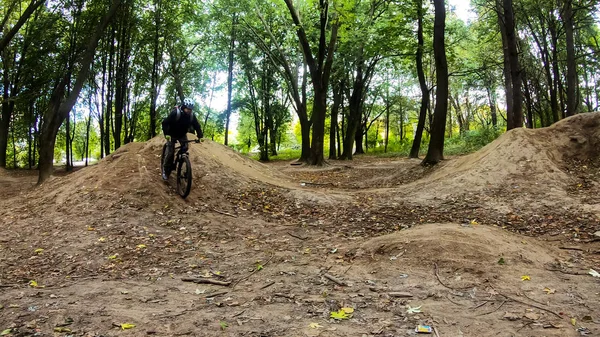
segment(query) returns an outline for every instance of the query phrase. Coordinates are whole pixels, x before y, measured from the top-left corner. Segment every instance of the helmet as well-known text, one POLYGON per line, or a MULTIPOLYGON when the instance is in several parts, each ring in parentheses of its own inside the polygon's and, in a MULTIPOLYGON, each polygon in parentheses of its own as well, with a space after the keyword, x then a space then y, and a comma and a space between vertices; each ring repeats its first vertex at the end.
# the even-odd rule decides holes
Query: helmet
POLYGON ((189 98, 185 98, 181 104, 182 108, 188 108, 193 110, 194 108, 194 102, 193 100, 189 98))

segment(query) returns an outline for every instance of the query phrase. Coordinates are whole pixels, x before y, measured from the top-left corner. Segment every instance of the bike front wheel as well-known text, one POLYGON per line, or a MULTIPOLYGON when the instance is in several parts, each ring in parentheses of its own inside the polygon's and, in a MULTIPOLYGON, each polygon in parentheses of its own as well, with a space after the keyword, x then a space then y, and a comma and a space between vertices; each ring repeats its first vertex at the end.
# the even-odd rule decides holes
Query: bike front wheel
POLYGON ((177 190, 179 194, 182 198, 186 198, 189 194, 191 190, 192 182, 192 171, 191 164, 187 156, 183 156, 178 162, 177 171, 177 190))
POLYGON ((161 157, 161 175, 164 175, 165 173, 165 165, 167 150, 167 144, 164 144, 161 157))

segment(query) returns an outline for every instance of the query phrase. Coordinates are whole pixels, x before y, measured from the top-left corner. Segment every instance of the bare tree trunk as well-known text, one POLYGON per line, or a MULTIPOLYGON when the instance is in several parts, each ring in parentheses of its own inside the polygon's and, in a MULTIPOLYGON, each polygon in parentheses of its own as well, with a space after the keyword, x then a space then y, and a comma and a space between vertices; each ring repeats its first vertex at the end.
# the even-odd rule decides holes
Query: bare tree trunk
POLYGON ((423 24, 423 0, 418 0, 417 3, 418 27, 418 44, 416 56, 416 64, 421 92, 421 103, 419 117, 416 131, 415 132, 412 146, 409 157, 412 158, 418 158, 421 144, 423 131, 425 126, 425 122, 427 114, 427 109, 429 105, 429 90, 426 83, 423 65, 423 51, 424 47, 423 24))
MULTIPOLYGON (((331 110, 330 127, 330 135, 329 158, 331 160, 337 159, 336 149, 336 132, 338 128, 338 121, 339 109, 342 99, 343 101, 344 84, 343 80, 338 83, 338 84, 333 86, 333 92, 334 98, 333 105, 331 110)), ((339 136, 339 131, 337 133, 339 136)))
POLYGON ((522 100, 521 83, 521 72, 519 62, 515 24, 513 6, 513 0, 504 0, 504 13, 506 29, 506 36, 508 51, 510 58, 510 68, 511 72, 513 112, 511 127, 514 128, 521 128, 523 125, 522 100))
POLYGON ((443 153, 447 113, 448 97, 448 73, 445 46, 445 0, 434 0, 435 13, 434 30, 434 54, 436 70, 436 80, 437 84, 436 95, 436 102, 429 146, 427 154, 423 161, 423 165, 434 165, 443 160, 443 153))
POLYGON ((162 52, 160 49, 160 31, 162 16, 162 0, 155 0, 154 3, 155 10, 154 15, 154 22, 155 24, 153 44, 153 60, 151 76, 150 101, 150 123, 149 138, 152 138, 156 136, 157 122, 157 100, 159 83, 159 68, 162 58, 161 59, 162 52))
POLYGON ((567 103, 566 116, 572 116, 576 114, 578 109, 577 104, 577 93, 576 89, 577 85, 577 66, 575 56, 574 36, 573 29, 574 31, 572 0, 564 0, 563 19, 565 29, 566 37, 567 67, 567 103))
POLYGON ((228 59, 228 76, 227 85, 228 89, 227 98, 227 108, 226 115, 225 132, 224 145, 228 146, 228 137, 230 120, 231 112, 232 89, 233 77, 234 55, 236 36, 236 32, 237 16, 235 12, 232 17, 232 22, 230 40, 230 45, 228 59))

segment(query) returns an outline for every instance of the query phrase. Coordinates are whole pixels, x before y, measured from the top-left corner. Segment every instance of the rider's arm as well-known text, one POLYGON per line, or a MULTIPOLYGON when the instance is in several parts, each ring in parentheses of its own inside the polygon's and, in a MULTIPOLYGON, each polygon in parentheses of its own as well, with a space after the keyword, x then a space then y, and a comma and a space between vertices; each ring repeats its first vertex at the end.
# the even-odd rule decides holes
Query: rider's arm
POLYGON ((192 122, 192 124, 195 130, 198 137, 199 138, 203 138, 203 133, 200 125, 195 115, 194 116, 192 122))

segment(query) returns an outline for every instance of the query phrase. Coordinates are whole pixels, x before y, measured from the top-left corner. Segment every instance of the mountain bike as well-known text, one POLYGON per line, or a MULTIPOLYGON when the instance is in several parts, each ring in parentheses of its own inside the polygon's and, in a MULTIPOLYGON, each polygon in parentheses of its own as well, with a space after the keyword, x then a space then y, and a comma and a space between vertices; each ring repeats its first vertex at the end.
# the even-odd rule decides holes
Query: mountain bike
MULTIPOLYGON (((192 182, 192 170, 188 151, 182 151, 181 143, 189 143, 193 142, 200 143, 199 139, 179 141, 180 145, 175 148, 176 154, 174 157, 174 163, 171 163, 171 167, 175 167, 177 186, 177 193, 184 199, 188 196, 191 190, 192 182)), ((161 157, 161 174, 165 173, 164 170, 164 165, 166 158, 167 144, 164 144, 161 157)))

